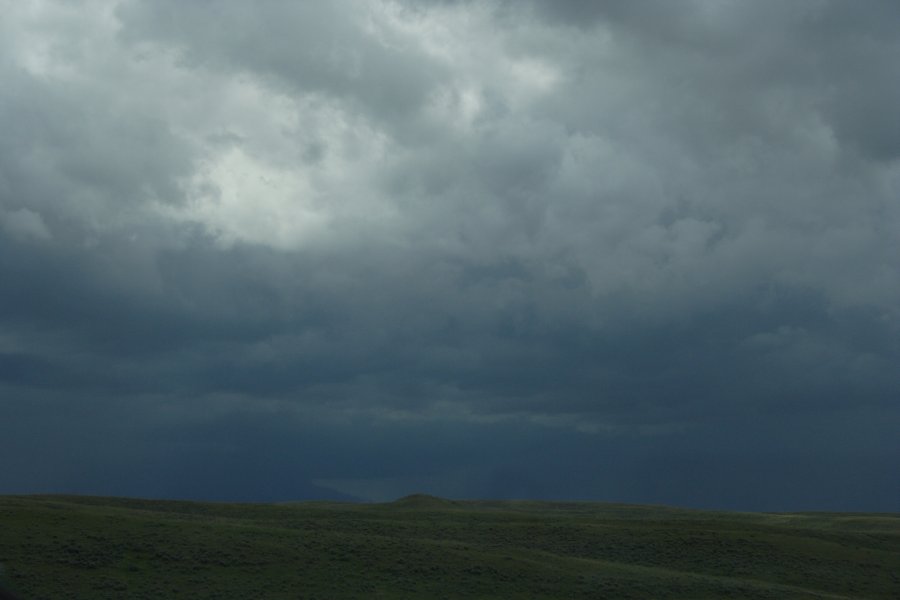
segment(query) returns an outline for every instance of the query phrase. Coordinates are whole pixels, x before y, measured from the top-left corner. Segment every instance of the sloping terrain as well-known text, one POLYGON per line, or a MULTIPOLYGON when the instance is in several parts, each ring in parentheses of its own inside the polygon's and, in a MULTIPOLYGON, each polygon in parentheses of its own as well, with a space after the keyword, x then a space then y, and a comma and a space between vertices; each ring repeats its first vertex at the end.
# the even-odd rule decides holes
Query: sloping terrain
POLYGON ((588 503, 450 501, 428 496, 412 496, 393 503, 373 505, 310 503, 270 505, 201 503, 104 498, 46 497, 0 497, 0 578, 25 600, 72 598, 590 598, 900 598, 900 516, 884 514, 761 514, 694 511, 657 507, 588 503))

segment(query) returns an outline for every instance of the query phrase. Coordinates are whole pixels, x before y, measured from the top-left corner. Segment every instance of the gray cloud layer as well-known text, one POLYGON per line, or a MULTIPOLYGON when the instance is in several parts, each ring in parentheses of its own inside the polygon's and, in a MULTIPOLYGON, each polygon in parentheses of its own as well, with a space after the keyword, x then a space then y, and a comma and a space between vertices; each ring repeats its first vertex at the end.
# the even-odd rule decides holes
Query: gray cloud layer
POLYGON ((784 507, 823 498, 826 472, 858 491, 820 500, 822 507, 897 507, 896 471, 900 348, 900 132, 896 3, 792 2, 293 2, 156 2, 95 0, 75 5, 50 1, 14 5, 0 29, 0 374, 0 407, 19 431, 4 454, 9 488, 234 497, 240 480, 266 498, 319 494, 309 481, 352 495, 379 497, 423 487, 458 495, 563 495, 753 507, 784 507), (299 475, 291 486, 271 482, 292 468, 299 475), (99 483, 103 471, 118 474, 120 485, 99 483), (748 473, 742 485, 725 471, 748 473))

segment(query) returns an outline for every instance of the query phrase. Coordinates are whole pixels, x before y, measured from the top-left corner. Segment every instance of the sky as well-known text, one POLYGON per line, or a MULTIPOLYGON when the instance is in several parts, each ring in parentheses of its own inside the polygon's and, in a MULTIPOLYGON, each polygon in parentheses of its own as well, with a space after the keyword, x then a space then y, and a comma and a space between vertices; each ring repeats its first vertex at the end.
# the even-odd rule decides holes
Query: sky
POLYGON ((532 498, 648 503, 719 509, 900 511, 900 75, 900 4, 893 0, 603 0, 345 0, 319 1, 167 0, 0 0, 0 454, 0 493, 66 493, 240 501, 329 499, 385 501, 418 491, 453 498, 532 498))

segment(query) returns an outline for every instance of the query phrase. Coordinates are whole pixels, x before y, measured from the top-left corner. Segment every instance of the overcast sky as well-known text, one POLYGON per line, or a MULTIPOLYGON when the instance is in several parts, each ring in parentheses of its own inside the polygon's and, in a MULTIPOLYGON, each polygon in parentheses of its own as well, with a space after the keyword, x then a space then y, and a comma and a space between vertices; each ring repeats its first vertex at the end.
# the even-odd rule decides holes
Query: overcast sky
POLYGON ((453 497, 586 499, 756 510, 900 510, 900 4, 894 0, 563 0, 340 0, 334 1, 0 0, 0 493, 52 492, 259 501, 316 498, 383 500, 418 491, 453 497))

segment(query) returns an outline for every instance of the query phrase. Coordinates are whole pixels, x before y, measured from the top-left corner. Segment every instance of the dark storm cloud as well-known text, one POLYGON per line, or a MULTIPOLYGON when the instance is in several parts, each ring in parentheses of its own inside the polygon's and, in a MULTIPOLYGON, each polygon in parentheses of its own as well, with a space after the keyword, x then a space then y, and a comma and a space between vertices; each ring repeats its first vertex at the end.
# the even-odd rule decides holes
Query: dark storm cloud
POLYGON ((699 73, 708 84, 726 83, 756 100, 757 106, 742 106, 739 100, 733 106, 749 112, 766 108, 759 100, 768 90, 758 88, 761 84, 788 95, 808 93, 813 104, 809 108, 827 120, 842 142, 876 160, 897 159, 900 124, 890 107, 900 100, 900 87, 891 72, 900 50, 892 25, 900 19, 897 4, 888 0, 871 2, 861 11, 842 1, 784 3, 767 1, 754 3, 736 2, 709 3, 701 0, 678 4, 661 0, 592 2, 583 0, 539 1, 534 3, 541 15, 566 24, 605 28, 629 44, 651 54, 664 68, 671 68, 675 58, 679 78, 699 73))
POLYGON ((255 76, 270 77, 293 93, 308 92, 329 94, 381 117, 400 119, 419 109, 445 72, 440 62, 419 53, 414 39, 399 33, 387 39, 379 39, 365 32, 369 12, 382 10, 381 6, 342 1, 325 3, 276 3, 254 6, 238 1, 217 2, 213 4, 172 2, 125 3, 116 11, 123 24, 123 35, 128 40, 146 40, 170 44, 183 54, 182 60, 193 66, 207 66, 228 71, 245 71, 255 76))
POLYGON ((900 339, 900 231, 896 65, 900 39, 886 23, 897 19, 892 2, 851 9, 841 2, 346 2, 326 3, 86 2, 80 9, 50 1, 12 11, 1 35, 0 141, 0 406, 23 433, 5 440, 9 489, 74 490, 228 498, 251 486, 262 500, 337 493, 377 499, 426 488, 451 495, 581 497, 771 508, 811 505, 828 490, 828 469, 857 489, 820 506, 897 507, 886 477, 896 465, 896 445, 887 433, 898 418, 900 339), (726 474, 732 467, 748 474, 744 483, 726 474), (786 481, 805 482, 778 496, 786 481))

